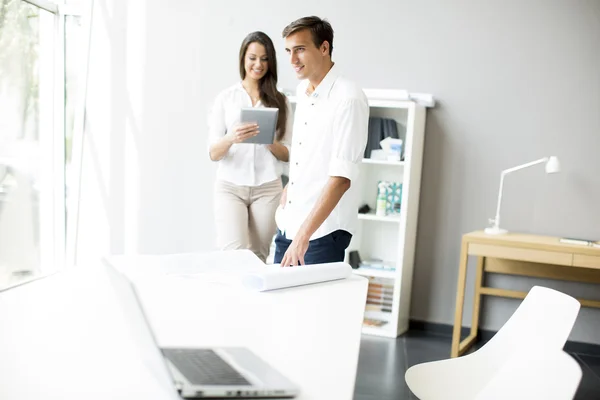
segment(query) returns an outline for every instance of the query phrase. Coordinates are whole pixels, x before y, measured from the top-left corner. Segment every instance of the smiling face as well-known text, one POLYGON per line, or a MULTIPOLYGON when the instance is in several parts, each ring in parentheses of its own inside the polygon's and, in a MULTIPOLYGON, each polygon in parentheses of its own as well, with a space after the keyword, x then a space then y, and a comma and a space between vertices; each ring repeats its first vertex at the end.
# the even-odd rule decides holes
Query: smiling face
POLYGON ((290 62, 295 72, 298 79, 307 79, 312 83, 318 83, 327 73, 331 65, 331 61, 329 53, 329 43, 325 40, 318 48, 314 43, 310 29, 303 29, 289 35, 285 39, 285 43, 286 51, 290 58, 290 62))
POLYGON ((244 57, 244 67, 247 77, 257 81, 264 77, 268 70, 269 59, 265 47, 261 44, 257 42, 253 42, 249 44, 244 57))

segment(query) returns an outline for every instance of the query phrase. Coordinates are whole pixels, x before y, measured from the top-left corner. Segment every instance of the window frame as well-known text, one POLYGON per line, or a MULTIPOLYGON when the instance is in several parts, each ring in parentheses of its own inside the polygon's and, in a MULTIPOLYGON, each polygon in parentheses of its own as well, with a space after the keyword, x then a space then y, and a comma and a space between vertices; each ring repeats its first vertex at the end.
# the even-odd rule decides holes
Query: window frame
POLYGON ((47 204, 40 207, 40 222, 43 218, 47 222, 40 226, 40 269, 42 274, 53 272, 62 267, 74 265, 77 233, 79 197, 79 187, 81 172, 81 161, 83 145, 83 136, 89 52, 91 17, 93 6, 93 0, 82 6, 67 5, 62 1, 57 3, 46 0, 21 0, 54 15, 52 90, 52 134, 44 138, 42 150, 44 154, 52 154, 48 163, 43 166, 51 171, 50 183, 44 188, 51 191, 50 199, 47 204), (66 17, 82 17, 82 25, 88 39, 80 59, 82 63, 76 67, 81 75, 79 91, 76 98, 71 155, 71 174, 68 183, 66 177, 67 160, 65 156, 66 126, 66 42, 66 17), (69 190, 69 201, 67 204, 67 190, 69 190))

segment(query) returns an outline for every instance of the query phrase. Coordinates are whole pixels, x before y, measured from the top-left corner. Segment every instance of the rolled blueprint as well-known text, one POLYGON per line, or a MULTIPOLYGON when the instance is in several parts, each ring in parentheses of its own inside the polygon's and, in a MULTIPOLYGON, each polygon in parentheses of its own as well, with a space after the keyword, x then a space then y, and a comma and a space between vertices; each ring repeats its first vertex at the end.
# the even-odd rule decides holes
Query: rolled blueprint
POLYGON ((244 274, 242 277, 242 285, 249 289, 259 291, 264 291, 310 284, 347 278, 352 272, 352 268, 348 264, 341 262, 307 265, 292 267, 282 267, 278 265, 268 266, 259 271, 244 274))

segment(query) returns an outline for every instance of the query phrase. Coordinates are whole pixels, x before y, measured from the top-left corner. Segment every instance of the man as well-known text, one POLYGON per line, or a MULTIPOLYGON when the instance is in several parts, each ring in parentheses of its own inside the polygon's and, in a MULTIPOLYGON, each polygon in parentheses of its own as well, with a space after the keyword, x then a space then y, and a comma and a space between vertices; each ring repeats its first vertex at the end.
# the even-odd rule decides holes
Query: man
POLYGON ((278 218, 279 231, 275 240, 276 248, 274 262, 287 266, 343 261, 345 251, 356 228, 359 203, 359 194, 355 185, 367 141, 369 108, 366 96, 359 86, 340 76, 331 58, 333 47, 333 29, 327 21, 313 16, 294 21, 283 30, 286 50, 298 78, 303 80, 297 87, 297 103, 295 112, 289 178, 282 196, 278 218))

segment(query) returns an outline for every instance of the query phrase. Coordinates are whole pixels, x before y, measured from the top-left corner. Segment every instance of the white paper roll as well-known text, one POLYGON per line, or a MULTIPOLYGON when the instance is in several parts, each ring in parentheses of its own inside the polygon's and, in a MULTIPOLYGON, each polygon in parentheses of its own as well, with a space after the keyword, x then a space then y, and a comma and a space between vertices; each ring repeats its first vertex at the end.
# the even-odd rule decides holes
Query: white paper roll
POLYGON ((347 278, 352 272, 350 265, 342 262, 318 264, 291 267, 282 267, 278 265, 272 266, 267 266, 263 271, 244 274, 242 277, 242 285, 249 289, 259 291, 265 291, 283 288, 310 284, 334 280, 347 278))

